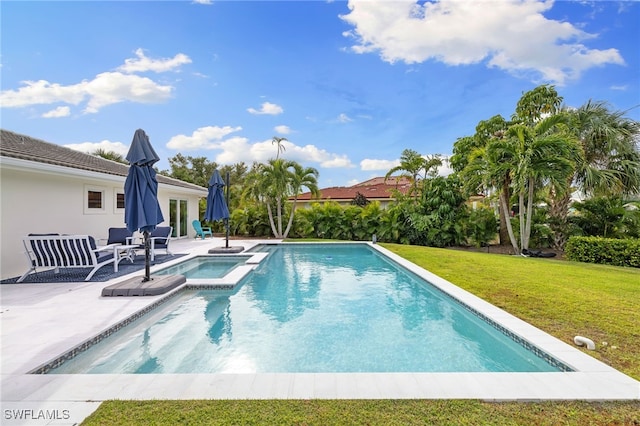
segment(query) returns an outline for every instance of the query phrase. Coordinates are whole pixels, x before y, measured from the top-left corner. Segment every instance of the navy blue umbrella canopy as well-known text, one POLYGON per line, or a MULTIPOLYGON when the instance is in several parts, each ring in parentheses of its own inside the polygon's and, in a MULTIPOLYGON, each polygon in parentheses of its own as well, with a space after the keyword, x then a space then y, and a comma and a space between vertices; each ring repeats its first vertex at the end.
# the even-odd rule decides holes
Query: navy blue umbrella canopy
POLYGON ((143 232, 153 231, 159 223, 165 221, 157 198, 158 184, 153 166, 160 159, 151 145, 148 137, 143 130, 137 129, 126 158, 131 165, 124 185, 125 201, 125 222, 128 230, 132 232, 139 230, 143 232))
POLYGON ((209 186, 206 209, 204 218, 208 221, 214 221, 229 218, 229 211, 224 195, 224 189, 225 183, 217 169, 216 168, 209 181, 209 186))
POLYGON ((130 166, 124 187, 125 201, 125 223, 128 230, 132 232, 138 230, 143 233, 145 252, 145 274, 143 281, 150 281, 150 247, 149 232, 154 230, 158 224, 164 221, 163 215, 157 198, 158 184, 153 166, 159 159, 151 144, 147 135, 142 129, 136 131, 126 158, 129 162, 130 166))

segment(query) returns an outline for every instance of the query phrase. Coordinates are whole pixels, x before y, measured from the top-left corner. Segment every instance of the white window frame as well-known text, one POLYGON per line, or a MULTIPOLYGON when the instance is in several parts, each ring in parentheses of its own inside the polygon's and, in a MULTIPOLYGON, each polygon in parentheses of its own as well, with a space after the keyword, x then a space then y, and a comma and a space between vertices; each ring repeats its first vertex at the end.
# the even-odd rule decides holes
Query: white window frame
POLYGON ((106 188, 98 186, 90 185, 84 185, 83 200, 83 208, 84 214, 90 215, 91 214, 106 214, 106 188), (101 208, 89 208, 89 192, 96 192, 101 193, 101 208))
POLYGON ((113 204, 114 208, 113 209, 116 214, 125 212, 125 208, 118 208, 118 194, 122 194, 124 198, 124 190, 120 188, 114 188, 113 200, 113 204))

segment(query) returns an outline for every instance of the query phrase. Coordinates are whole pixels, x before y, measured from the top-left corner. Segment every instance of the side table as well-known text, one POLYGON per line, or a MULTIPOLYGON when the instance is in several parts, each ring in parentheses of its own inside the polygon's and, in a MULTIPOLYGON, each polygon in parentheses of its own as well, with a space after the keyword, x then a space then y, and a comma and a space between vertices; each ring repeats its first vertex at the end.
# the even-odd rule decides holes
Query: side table
POLYGON ((118 264, 124 259, 128 259, 133 264, 136 254, 135 249, 139 248, 139 245, 118 245, 114 247, 114 251, 113 255, 115 260, 114 263, 114 272, 118 272, 118 264))

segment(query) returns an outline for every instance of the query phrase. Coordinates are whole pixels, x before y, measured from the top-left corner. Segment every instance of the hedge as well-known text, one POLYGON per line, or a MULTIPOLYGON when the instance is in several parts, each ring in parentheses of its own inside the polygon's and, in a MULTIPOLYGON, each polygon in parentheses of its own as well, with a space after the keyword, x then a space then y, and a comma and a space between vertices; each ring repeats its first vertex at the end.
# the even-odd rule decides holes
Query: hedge
POLYGON ((615 239, 596 237, 571 237, 568 241, 565 247, 565 257, 570 260, 583 262, 640 268, 640 239, 615 239))

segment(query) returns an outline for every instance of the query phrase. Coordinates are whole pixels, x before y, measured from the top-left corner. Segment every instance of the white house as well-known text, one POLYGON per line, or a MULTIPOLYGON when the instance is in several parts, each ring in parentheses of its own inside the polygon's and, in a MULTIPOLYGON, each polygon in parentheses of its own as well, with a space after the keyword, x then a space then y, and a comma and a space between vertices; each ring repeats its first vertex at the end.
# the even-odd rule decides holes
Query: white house
MULTIPOLYGON (((23 273, 29 268, 22 240, 29 233, 87 234, 97 239, 106 239, 109 227, 124 227, 124 183, 129 169, 127 165, 86 154, 24 135, 0 129, 0 279, 9 278, 23 273)), ((191 222, 199 217, 199 200, 207 195, 207 189, 202 187, 158 174, 158 198, 165 221, 162 226, 173 225, 173 238, 195 237, 191 222)))

